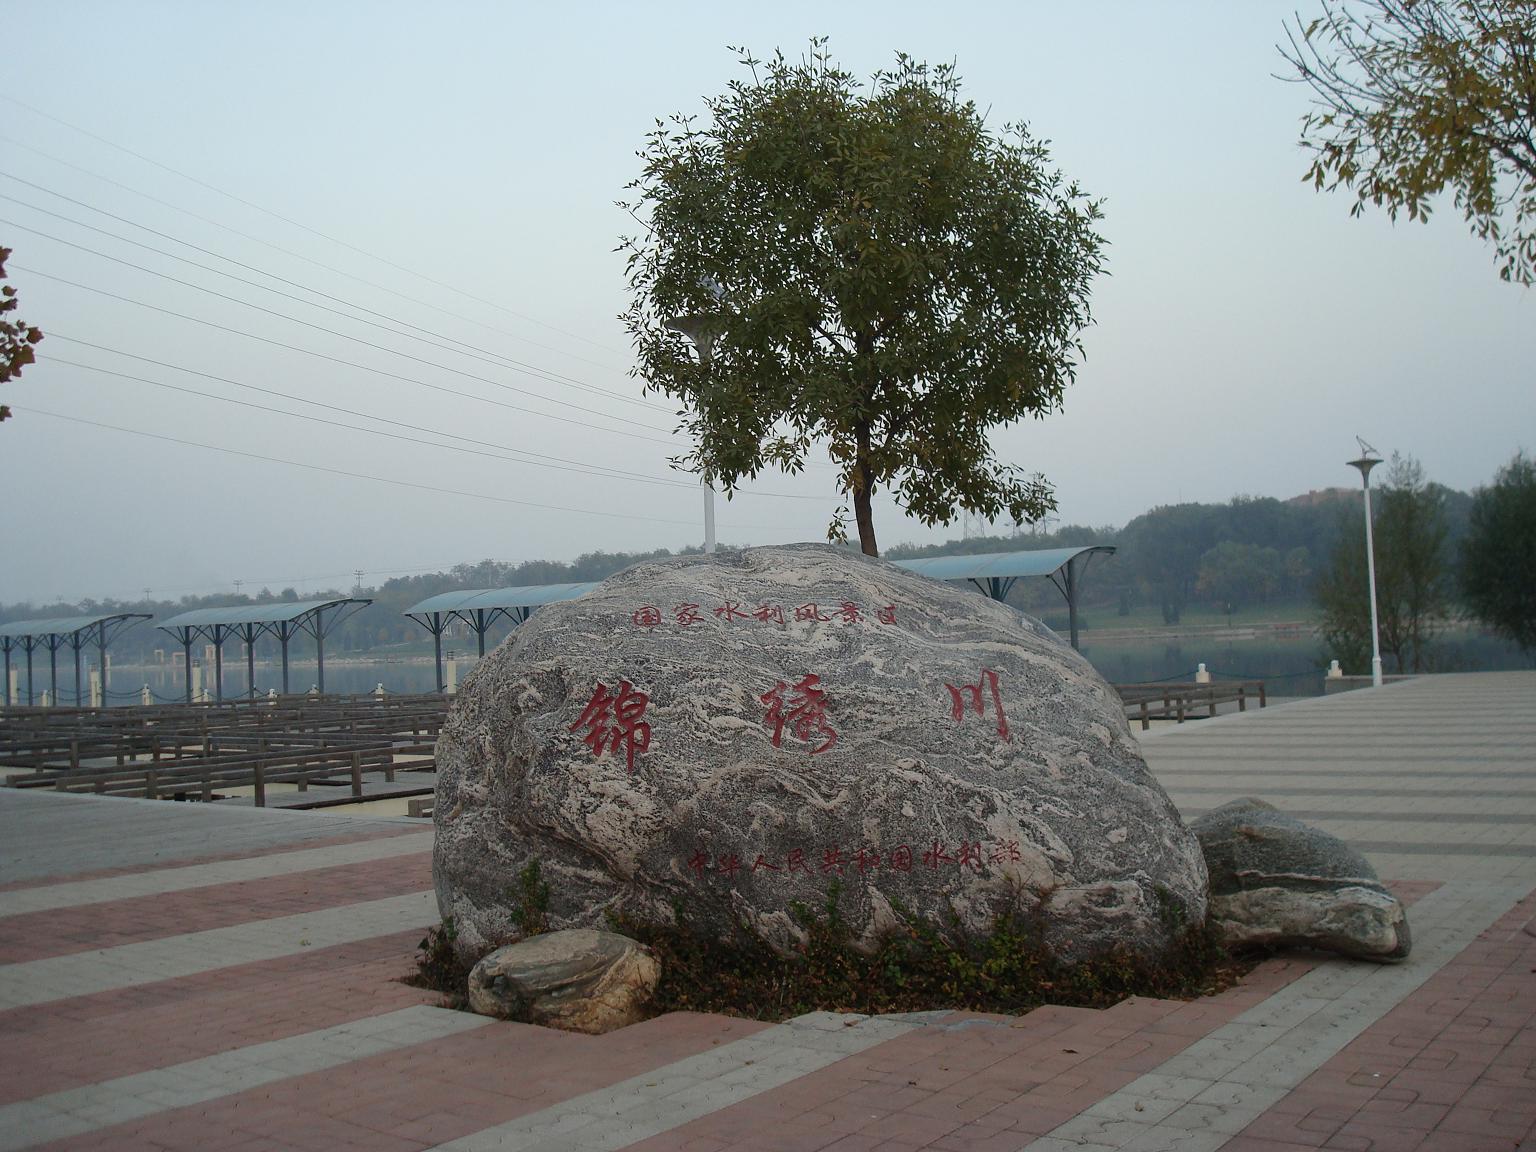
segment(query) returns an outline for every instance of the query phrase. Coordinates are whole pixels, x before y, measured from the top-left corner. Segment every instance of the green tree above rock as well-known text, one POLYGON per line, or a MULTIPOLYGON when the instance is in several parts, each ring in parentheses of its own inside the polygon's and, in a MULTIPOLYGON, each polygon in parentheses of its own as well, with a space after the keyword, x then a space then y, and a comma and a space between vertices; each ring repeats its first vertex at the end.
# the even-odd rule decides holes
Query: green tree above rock
MULTIPOLYGON (((799 472, 816 440, 824 440, 852 508, 863 552, 878 555, 870 499, 884 489, 924 524, 951 523, 963 510, 1018 523, 1036 520, 1056 506, 1046 478, 997 459, 988 440, 991 427, 1057 410, 1081 354, 1079 335, 1090 321, 1089 284, 1101 268, 1100 207, 1050 166, 1047 148, 1020 124, 991 130, 950 65, 927 65, 904 55, 865 85, 832 63, 822 41, 813 41, 806 59, 739 57, 749 75, 706 102, 707 116, 660 121, 639 155, 644 165, 624 204, 645 231, 622 242, 633 303, 624 316, 646 385, 681 400, 694 450, 676 461, 731 490, 771 465, 799 472)), ((828 536, 842 538, 846 508, 834 520, 828 536)))

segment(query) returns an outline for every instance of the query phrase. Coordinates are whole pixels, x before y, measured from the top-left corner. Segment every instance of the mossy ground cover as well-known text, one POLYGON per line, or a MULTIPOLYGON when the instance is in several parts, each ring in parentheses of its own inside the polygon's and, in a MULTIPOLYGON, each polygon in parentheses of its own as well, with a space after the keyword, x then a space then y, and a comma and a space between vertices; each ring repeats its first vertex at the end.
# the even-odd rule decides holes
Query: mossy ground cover
MULTIPOLYGON (((1104 1008, 1132 995, 1187 999, 1229 988, 1258 961, 1255 955, 1234 956, 1221 946, 1205 923, 1186 923, 1181 910, 1169 901, 1163 911, 1173 942, 1170 950, 1155 959, 1126 946, 1083 963, 1062 963, 1047 952, 1037 911, 1000 920, 989 934, 973 937, 909 916, 871 948, 858 947, 839 910, 840 887, 833 883, 821 908, 795 908, 804 939, 794 952, 781 954, 744 926, 726 941, 689 930, 681 914, 675 927, 616 922, 610 927, 647 945, 660 961, 662 975, 652 1007, 656 1014, 677 1011, 713 1012, 775 1022, 816 1010, 877 1014, 944 1009, 1020 1014, 1047 1003, 1104 1008)), ((419 973, 409 982, 443 991, 448 1006, 465 1007, 468 969, 453 957, 453 925, 447 922, 424 938, 419 973)), ((520 878, 523 894, 542 894, 536 876, 520 878)), ((531 927, 543 918, 527 916, 531 927)), ((1036 910, 1044 901, 1028 902, 1036 910)))

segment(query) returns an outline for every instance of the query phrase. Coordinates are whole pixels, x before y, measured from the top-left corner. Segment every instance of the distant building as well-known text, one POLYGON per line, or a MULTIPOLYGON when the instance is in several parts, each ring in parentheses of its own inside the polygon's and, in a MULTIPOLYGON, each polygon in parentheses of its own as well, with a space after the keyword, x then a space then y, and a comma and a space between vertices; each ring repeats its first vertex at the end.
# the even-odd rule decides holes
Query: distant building
POLYGON ((1351 488, 1331 487, 1319 490, 1311 490, 1305 494, 1290 498, 1286 503, 1294 505, 1310 507, 1349 498, 1355 495, 1357 490, 1351 488))

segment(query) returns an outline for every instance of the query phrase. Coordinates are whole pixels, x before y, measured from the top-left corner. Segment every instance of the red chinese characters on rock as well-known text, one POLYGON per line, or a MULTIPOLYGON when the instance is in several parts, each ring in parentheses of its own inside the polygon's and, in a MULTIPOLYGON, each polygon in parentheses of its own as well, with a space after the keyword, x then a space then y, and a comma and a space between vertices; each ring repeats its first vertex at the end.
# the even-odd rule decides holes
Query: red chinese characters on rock
POLYGON ((880 870, 909 873, 921 869, 932 871, 954 868, 964 871, 982 872, 986 864, 1020 863, 1023 857, 1018 841, 992 842, 989 846, 981 841, 963 842, 952 847, 936 840, 918 853, 909 845, 901 845, 886 851, 865 846, 852 849, 839 846, 825 848, 816 853, 801 848, 791 849, 782 857, 756 853, 750 869, 743 862, 747 855, 740 853, 718 853, 713 856, 701 848, 692 853, 685 866, 697 876, 710 872, 729 877, 741 874, 775 873, 788 874, 801 872, 811 876, 846 875, 851 869, 862 875, 880 870))
POLYGON ((826 692, 819 687, 820 679, 817 674, 807 674, 791 689, 782 680, 770 691, 758 698, 769 708, 764 723, 772 729, 771 744, 780 748, 784 729, 788 727, 792 736, 803 743, 811 744, 821 739, 820 745, 810 749, 810 754, 815 755, 827 751, 837 742, 838 735, 828 722, 826 715, 826 692))
POLYGON ((951 697, 953 719, 958 723, 964 720, 967 702, 978 716, 985 716, 984 691, 989 692, 996 719, 997 735, 1005 742, 1011 742, 1011 736, 1000 696, 998 674, 990 669, 983 669, 978 684, 957 686, 950 684, 945 685, 951 697))
MULTIPOLYGON (((789 618, 783 606, 778 604, 761 604, 749 610, 741 601, 726 599, 720 604, 707 610, 728 626, 741 621, 783 625, 790 619, 796 622, 858 624, 867 623, 867 608, 855 602, 841 601, 835 608, 825 611, 814 602, 793 607, 789 618)), ((677 604, 672 610, 673 620, 678 627, 686 628, 704 622, 704 611, 699 603, 677 604)), ((632 626, 650 629, 664 624, 664 615, 656 605, 643 605, 631 614, 632 626)), ((886 605, 875 608, 875 618, 880 625, 893 625, 897 622, 895 605, 886 605)))
POLYGON ((617 693, 611 693, 606 685, 599 682, 580 716, 567 730, 574 732, 585 727, 588 731, 582 738, 597 758, 623 748, 629 774, 635 773, 635 757, 650 748, 651 726, 642 719, 650 699, 647 694, 635 690, 629 681, 622 679, 617 693))

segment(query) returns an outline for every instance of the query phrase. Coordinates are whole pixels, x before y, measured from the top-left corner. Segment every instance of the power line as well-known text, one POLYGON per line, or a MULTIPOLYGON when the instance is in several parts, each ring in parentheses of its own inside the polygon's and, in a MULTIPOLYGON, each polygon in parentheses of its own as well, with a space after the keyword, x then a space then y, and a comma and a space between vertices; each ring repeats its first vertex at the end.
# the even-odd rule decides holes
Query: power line
MULTIPOLYGON (((376 323, 371 326, 498 366, 508 366, 554 383, 559 383, 623 402, 665 411, 665 406, 640 398, 632 397, 509 357, 357 303, 233 258, 0 170, 0 176, 221 261, 425 335, 415 336, 376 323)), ((0 198, 53 218, 179 262, 357 322, 370 323, 360 318, 272 288, 266 285, 129 238, 18 198, 0 193, 0 198)))
POLYGON ((433 278, 360 247, 334 237, 131 149, 1 92, 0 98, 112 148, 291 226, 373 260, 386 266, 528 322, 599 348, 606 347, 588 338, 565 330, 433 278))
POLYGON ((417 297, 382 285, 240 230, 72 162, 0 133, 0 142, 28 151, 49 161, 225 232, 336 275, 460 321, 482 328, 596 367, 611 369, 610 365, 581 356, 560 347, 544 344, 521 335, 452 311, 417 297))
MULTIPOLYGON (((482 450, 437 442, 286 410, 167 383, 51 356, 49 362, 93 371, 186 394, 328 426, 461 453, 532 466, 562 470, 607 479, 621 478, 614 475, 563 464, 524 460, 498 452, 482 450)), ((621 477, 631 482, 694 489, 695 485, 686 482, 644 477, 632 474, 621 477)))
MULTIPOLYGON (((303 327, 353 342, 395 356, 538 400, 609 420, 623 420, 623 417, 554 398, 432 361, 333 329, 307 321, 99 251, 0 217, 0 223, 124 266, 303 327)), ((658 431, 666 430, 656 426, 644 424, 638 426, 658 431)), ((382 327, 370 321, 349 317, 357 322, 382 327)), ((335 312, 320 305, 308 304, 329 311, 335 312)))
MULTIPOLYGON (((47 411, 28 405, 21 407, 12 404, 13 413, 24 411, 28 413, 180 445, 194 447, 269 463, 279 464, 348 478, 365 480, 424 491, 440 495, 455 496, 513 505, 541 510, 625 520, 668 524, 695 527, 694 521, 658 518, 623 512, 609 512, 520 500, 482 493, 448 489, 391 478, 353 472, 304 462, 266 456, 241 450, 207 444, 47 411)), ((740 527, 761 527, 765 526, 742 525, 740 527)))
MULTIPOLYGON (((50 330, 48 339, 59 340, 239 388, 397 427, 423 432, 484 447, 502 450, 557 463, 564 463, 560 458, 524 449, 501 445, 372 414, 208 373, 88 341, 50 330)), ((625 470, 599 465, 592 465, 603 475, 654 482, 657 478, 625 470)), ((134 380, 142 379, 95 366, 78 364, 50 356, 47 363, 65 363, 134 380)))
MULTIPOLYGON (((520 449, 507 449, 494 444, 428 428, 421 428, 354 410, 307 400, 288 394, 166 364, 162 366, 290 400, 307 403, 358 417, 459 440, 498 451, 483 451, 360 426, 241 400, 53 356, 47 362, 79 368, 186 394, 324 425, 431 447, 531 466, 578 473, 604 479, 620 479, 647 484, 697 490, 697 484, 611 469, 595 470, 520 449), (505 452, 541 457, 536 460, 519 459, 505 452)), ((821 500, 818 496, 744 490, 738 494, 782 499, 821 500)), ((108 351, 112 349, 50 333, 51 337, 108 351)))
POLYGON ((577 420, 531 409, 454 389, 336 357, 179 312, 17 264, 12 263, 12 268, 82 290, 276 347, 280 347, 319 359, 373 373, 384 377, 418 385, 433 390, 576 426, 588 431, 612 434, 675 448, 672 442, 620 429, 592 426, 577 420))

